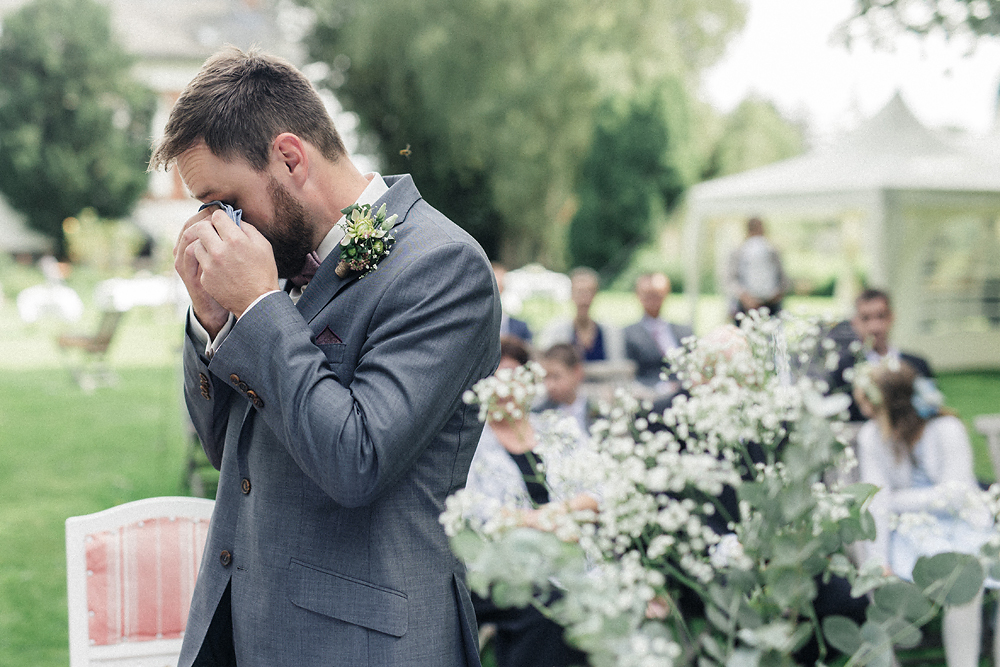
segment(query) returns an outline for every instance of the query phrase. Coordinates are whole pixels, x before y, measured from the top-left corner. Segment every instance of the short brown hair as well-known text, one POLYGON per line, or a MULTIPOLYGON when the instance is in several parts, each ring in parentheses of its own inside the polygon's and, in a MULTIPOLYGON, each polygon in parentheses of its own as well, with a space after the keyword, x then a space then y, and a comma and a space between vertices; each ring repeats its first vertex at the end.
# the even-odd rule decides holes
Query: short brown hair
POLYGON ((169 166, 182 154, 203 140, 213 154, 227 161, 242 157, 258 172, 266 169, 273 139, 283 132, 289 132, 312 144, 328 159, 335 161, 347 154, 343 143, 319 96, 306 77, 291 64, 281 59, 254 51, 244 52, 234 47, 228 47, 207 60, 199 72, 180 95, 170 114, 163 137, 154 148, 149 165, 150 170, 169 166))
POLYGON ((891 300, 889 294, 884 290, 872 288, 866 288, 855 298, 855 305, 856 309, 860 304, 880 299, 885 301, 887 307, 891 310, 891 300))
POLYGON ((546 361, 554 361, 560 363, 566 367, 572 369, 580 366, 582 362, 580 354, 573 345, 566 343, 556 343, 542 353, 542 359, 546 361))
POLYGON ((530 352, 528 347, 520 338, 510 335, 502 335, 500 338, 501 358, 510 358, 517 361, 519 365, 526 365, 530 359, 530 352))

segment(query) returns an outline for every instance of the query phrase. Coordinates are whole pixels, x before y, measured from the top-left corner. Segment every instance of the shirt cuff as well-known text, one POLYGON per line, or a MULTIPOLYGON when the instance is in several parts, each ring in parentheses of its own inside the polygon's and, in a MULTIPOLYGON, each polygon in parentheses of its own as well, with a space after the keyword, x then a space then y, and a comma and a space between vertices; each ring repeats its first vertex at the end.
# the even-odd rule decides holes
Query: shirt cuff
POLYGON ((195 342, 201 344, 204 348, 204 354, 207 359, 211 359, 231 330, 236 321, 234 316, 231 313, 226 323, 213 340, 194 314, 193 309, 189 309, 188 316, 188 322, 192 336, 195 340, 195 342))

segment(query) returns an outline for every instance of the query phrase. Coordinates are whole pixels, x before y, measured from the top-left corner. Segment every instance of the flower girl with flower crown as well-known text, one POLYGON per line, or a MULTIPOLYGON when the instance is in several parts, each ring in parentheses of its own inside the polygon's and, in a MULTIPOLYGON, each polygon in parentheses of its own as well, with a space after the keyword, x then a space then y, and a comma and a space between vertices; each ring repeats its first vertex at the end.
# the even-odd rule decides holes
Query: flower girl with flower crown
MULTIPOLYGON (((994 532, 990 515, 977 497, 978 487, 972 465, 972 450, 963 422, 942 408, 942 398, 931 380, 920 376, 904 362, 886 361, 859 376, 854 392, 862 411, 870 418, 859 432, 857 442, 861 480, 879 487, 870 507, 878 529, 875 541, 869 544, 869 556, 879 559, 887 572, 910 581, 917 558, 948 552, 977 554, 994 532)), ((971 667, 979 664, 982 592, 969 604, 945 609, 942 632, 948 667, 971 667)), ((1000 664, 1000 643, 994 643, 995 663, 1000 664)))

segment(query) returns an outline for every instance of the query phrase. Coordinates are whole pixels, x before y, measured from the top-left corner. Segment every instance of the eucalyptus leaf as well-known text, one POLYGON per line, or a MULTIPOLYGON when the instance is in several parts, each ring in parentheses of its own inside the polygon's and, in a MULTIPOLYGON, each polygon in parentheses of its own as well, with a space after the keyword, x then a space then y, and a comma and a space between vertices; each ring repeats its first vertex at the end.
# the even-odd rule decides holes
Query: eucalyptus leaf
POLYGON ((850 560, 843 553, 836 553, 830 556, 828 570, 833 574, 845 578, 854 572, 854 567, 850 560))
POLYGON ((892 614, 913 621, 920 619, 932 613, 933 607, 916 585, 908 582, 899 581, 890 583, 875 590, 873 597, 874 605, 892 614))
POLYGON ((866 659, 864 663, 873 667, 891 667, 893 655, 891 641, 884 629, 867 621, 861 628, 861 632, 864 643, 862 648, 866 653, 866 659))
POLYGON ((492 600, 501 608, 516 607, 521 608, 528 606, 533 598, 533 587, 529 584, 514 584, 508 581, 498 581, 492 586, 491 596, 492 600))
POLYGON ((451 538, 451 545, 452 549, 463 561, 468 562, 476 560, 485 546, 484 540, 475 533, 471 531, 463 531, 451 538))
POLYGON ((734 628, 734 624, 727 614, 714 605, 708 605, 705 610, 707 619, 717 628, 727 634, 731 633, 734 628))
POLYGON ((982 566, 973 555, 955 553, 944 553, 929 557, 920 557, 913 569, 913 580, 916 585, 923 589, 925 594, 939 604, 958 605, 970 602, 978 593, 984 583, 984 574, 982 566))
POLYGON ((729 658, 726 663, 726 667, 760 667, 760 661, 762 653, 759 649, 750 649, 742 648, 736 650, 729 658))
POLYGON ((858 651, 863 641, 860 628, 854 621, 844 616, 835 615, 823 618, 822 627, 824 639, 835 648, 845 654, 851 655, 858 651))
POLYGON ((724 663, 726 660, 726 656, 725 651, 716 639, 710 635, 706 634, 701 637, 701 645, 706 653, 719 663, 724 663))

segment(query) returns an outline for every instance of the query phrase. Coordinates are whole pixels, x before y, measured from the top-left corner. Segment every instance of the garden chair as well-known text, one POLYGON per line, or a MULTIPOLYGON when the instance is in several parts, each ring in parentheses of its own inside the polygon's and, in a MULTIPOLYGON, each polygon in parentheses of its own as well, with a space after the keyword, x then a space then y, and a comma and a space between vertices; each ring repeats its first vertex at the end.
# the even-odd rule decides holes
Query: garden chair
POLYGON ((135 501, 92 514, 66 519, 66 532, 70 667, 94 667, 128 665, 132 667, 174 667, 177 663, 190 605, 215 501, 186 497, 160 497, 135 501))
POLYGON ((102 313, 97 330, 93 335, 61 335, 57 340, 58 348, 69 351, 80 350, 82 358, 80 363, 71 365, 70 372, 84 391, 91 391, 99 386, 113 385, 117 378, 105 362, 107 352, 121 321, 124 312, 116 310, 107 310, 102 313))

